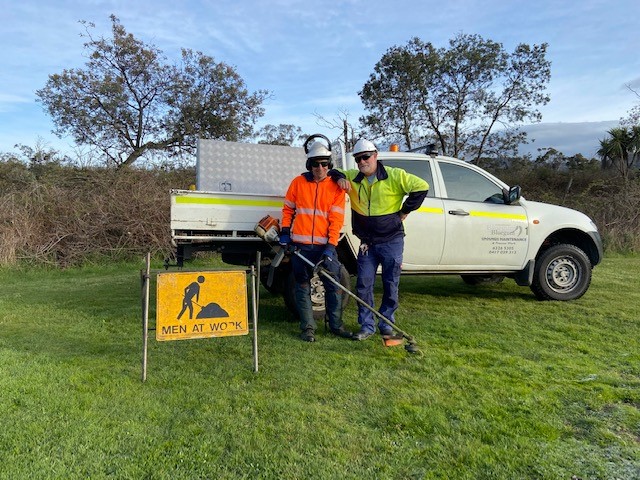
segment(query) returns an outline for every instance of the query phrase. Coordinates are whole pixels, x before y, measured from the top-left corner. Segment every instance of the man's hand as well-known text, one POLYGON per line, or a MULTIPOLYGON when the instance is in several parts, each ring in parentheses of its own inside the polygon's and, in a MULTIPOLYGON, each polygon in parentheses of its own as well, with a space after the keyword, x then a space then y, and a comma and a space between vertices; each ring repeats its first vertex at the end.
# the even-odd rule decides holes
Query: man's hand
POLYGON ((408 214, 404 213, 401 211, 400 210, 399 214, 401 221, 403 221, 407 218, 408 214))
POLYGON ((327 268, 330 265, 336 255, 336 247, 330 244, 327 244, 322 256, 323 263, 327 268))
POLYGON ((279 236, 279 245, 283 248, 286 253, 290 253, 292 249, 291 241, 290 232, 289 228, 283 228, 279 236))
POLYGON ((284 247, 285 246, 289 245, 291 243, 291 239, 289 234, 281 234, 279 237, 279 244, 284 247))
POLYGON ((351 189, 351 182, 346 179, 343 178, 338 180, 338 186, 343 190, 348 193, 351 189))

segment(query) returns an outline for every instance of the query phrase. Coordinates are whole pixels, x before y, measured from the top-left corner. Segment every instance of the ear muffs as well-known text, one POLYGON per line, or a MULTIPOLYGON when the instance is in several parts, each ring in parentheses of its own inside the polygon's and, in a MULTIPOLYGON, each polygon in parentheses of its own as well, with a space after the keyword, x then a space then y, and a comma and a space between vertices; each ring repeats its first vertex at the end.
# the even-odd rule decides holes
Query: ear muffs
MULTIPOLYGON (((309 152, 309 145, 314 139, 319 138, 326 142, 326 146, 329 152, 331 152, 331 142, 325 135, 319 134, 313 134, 307 138, 303 145, 306 156, 309 152)), ((313 159, 309 158, 306 162, 306 169, 310 172, 312 169, 311 164, 313 159)), ((329 169, 333 168, 333 163, 331 158, 329 158, 329 169)))

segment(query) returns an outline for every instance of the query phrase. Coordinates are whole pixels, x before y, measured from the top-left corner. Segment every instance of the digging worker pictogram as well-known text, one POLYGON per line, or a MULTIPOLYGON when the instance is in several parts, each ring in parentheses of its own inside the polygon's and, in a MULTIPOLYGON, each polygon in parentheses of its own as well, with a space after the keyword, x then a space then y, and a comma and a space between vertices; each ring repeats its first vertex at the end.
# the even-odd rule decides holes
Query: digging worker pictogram
POLYGON ((195 298, 195 302, 199 301, 200 288, 200 284, 204 283, 205 279, 201 274, 197 279, 197 281, 191 283, 185 288, 181 311, 180 312, 177 317, 178 321, 180 319, 187 309, 189 309, 189 319, 193 319, 193 310, 194 296, 195 298))

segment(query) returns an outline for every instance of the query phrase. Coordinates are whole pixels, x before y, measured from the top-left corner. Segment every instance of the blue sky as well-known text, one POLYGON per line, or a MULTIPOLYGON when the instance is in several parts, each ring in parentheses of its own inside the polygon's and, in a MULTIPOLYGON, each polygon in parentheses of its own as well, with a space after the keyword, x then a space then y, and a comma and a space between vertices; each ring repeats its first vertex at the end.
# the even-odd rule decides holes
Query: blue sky
POLYGON ((638 0, 527 1, 453 0, 449 2, 356 0, 337 1, 267 0, 49 0, 0 0, 0 57, 3 63, 0 75, 0 152, 12 152, 16 143, 33 146, 38 142, 60 150, 72 150, 70 139, 59 140, 51 132, 53 125, 35 97, 35 91, 45 85, 48 75, 84 65, 81 19, 96 23, 95 34, 110 36, 110 14, 116 15, 130 34, 161 49, 170 60, 178 60, 181 47, 200 51, 235 67, 251 91, 267 88, 273 95, 264 105, 267 113, 258 124, 297 124, 307 133, 323 133, 334 139, 341 133, 318 125, 316 114, 331 120, 346 113, 353 123, 364 112, 357 94, 384 53, 393 45, 403 45, 414 36, 443 48, 456 33, 476 34, 501 43, 511 52, 518 43, 536 44, 549 43, 548 58, 552 63, 552 76, 548 91, 552 101, 541 109, 544 123, 531 128, 537 147, 553 146, 566 153, 594 154, 598 142, 639 100, 624 85, 630 85, 640 91, 640 31, 637 27, 640 7, 638 0))

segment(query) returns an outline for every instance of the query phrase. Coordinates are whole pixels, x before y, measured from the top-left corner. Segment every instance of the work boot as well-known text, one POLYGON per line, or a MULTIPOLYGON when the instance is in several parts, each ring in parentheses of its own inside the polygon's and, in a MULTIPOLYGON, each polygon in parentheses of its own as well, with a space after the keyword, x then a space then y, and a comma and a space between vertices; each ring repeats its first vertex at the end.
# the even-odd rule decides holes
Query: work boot
POLYGON ((341 325, 340 327, 336 328, 331 328, 330 330, 331 334, 332 334, 341 338, 345 338, 349 339, 353 337, 353 333, 347 330, 341 325))
POLYGON ((395 337, 395 332, 393 329, 389 328, 390 329, 380 329, 380 334, 383 338, 383 339, 395 337))
POLYGON ((360 331, 354 334, 353 333, 352 339, 356 341, 361 341, 366 339, 370 337, 375 333, 364 330, 360 330, 360 331))
POLYGON ((313 329, 309 328, 308 328, 301 332, 300 338, 304 341, 309 342, 315 342, 315 333, 313 329))

